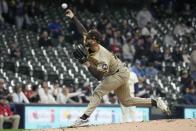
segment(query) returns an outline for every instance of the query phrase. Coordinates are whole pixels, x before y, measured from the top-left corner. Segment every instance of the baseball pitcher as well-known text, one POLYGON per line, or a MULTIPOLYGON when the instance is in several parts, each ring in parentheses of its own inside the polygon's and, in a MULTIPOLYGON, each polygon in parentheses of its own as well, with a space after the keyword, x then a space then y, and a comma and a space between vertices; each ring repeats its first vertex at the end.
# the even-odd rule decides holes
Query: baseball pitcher
POLYGON ((127 107, 132 106, 142 105, 143 106, 155 106, 161 109, 161 110, 169 115, 170 113, 168 106, 165 104, 161 98, 155 99, 147 98, 149 99, 143 98, 132 97, 130 93, 129 83, 128 83, 130 76, 130 72, 128 68, 114 55, 102 46, 102 37, 100 33, 96 30, 93 30, 87 31, 74 14, 70 9, 67 9, 65 14, 68 17, 74 22, 79 32, 83 37, 83 43, 78 44, 74 44, 73 47, 74 51, 73 52, 74 57, 82 64, 86 66, 91 74, 98 80, 102 82, 95 88, 95 89, 91 97, 90 96, 90 101, 86 110, 81 117, 76 120, 73 124, 72 127, 82 126, 84 124, 88 122, 88 119, 93 112, 100 103, 103 96, 107 94, 113 90, 119 99, 120 103, 127 107))

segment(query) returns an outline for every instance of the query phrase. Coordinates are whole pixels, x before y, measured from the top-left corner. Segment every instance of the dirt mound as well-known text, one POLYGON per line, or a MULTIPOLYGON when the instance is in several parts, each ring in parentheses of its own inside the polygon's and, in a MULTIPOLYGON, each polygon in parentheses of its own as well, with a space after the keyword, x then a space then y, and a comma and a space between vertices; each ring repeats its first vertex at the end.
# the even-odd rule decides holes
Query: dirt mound
POLYGON ((136 122, 119 124, 103 125, 96 126, 82 127, 74 128, 56 129, 49 129, 46 131, 196 131, 196 118, 195 120, 191 119, 183 120, 184 119, 180 119, 176 120, 157 120, 146 122, 136 122))

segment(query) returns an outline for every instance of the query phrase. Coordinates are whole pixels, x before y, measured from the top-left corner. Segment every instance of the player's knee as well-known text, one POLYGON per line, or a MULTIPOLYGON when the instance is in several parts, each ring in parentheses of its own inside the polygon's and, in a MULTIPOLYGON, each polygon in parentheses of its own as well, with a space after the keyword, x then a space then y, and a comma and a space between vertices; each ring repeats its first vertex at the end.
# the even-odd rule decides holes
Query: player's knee
POLYGON ((95 91, 92 96, 93 97, 97 99, 102 99, 102 96, 100 92, 96 91, 95 91))
POLYGON ((91 103, 100 103, 100 102, 102 98, 102 97, 98 92, 94 92, 90 98, 91 99, 89 99, 91 103))
POLYGON ((20 115, 14 115, 13 118, 15 120, 20 120, 20 115))

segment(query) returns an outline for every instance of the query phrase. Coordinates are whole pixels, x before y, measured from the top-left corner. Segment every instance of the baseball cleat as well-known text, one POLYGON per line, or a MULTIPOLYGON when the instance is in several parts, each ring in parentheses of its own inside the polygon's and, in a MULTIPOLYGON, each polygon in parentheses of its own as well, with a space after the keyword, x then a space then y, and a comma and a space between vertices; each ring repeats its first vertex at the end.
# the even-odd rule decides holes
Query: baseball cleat
POLYGON ((161 111, 165 113, 169 116, 171 115, 171 112, 168 106, 161 98, 160 96, 156 101, 157 101, 157 106, 161 111))
POLYGON ((88 119, 84 120, 80 118, 79 118, 70 126, 68 126, 73 128, 76 127, 83 126, 87 123, 88 123, 89 120, 88 119))

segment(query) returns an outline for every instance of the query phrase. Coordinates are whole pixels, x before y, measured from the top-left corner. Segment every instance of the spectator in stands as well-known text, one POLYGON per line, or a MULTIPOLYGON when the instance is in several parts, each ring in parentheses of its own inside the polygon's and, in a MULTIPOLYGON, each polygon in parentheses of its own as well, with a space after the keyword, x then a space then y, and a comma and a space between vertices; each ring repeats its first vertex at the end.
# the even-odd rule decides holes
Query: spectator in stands
POLYGON ((22 91, 27 98, 29 100, 32 95, 33 91, 32 93, 31 85, 22 84, 22 91))
POLYGON ((183 62, 188 63, 189 65, 190 61, 190 57, 189 53, 185 50, 187 49, 183 49, 182 52, 182 56, 183 62))
POLYGON ((51 91, 48 86, 48 84, 45 80, 42 84, 42 88, 39 88, 38 92, 40 99, 40 103, 45 104, 55 104, 56 102, 54 97, 51 91))
POLYGON ((142 61, 136 60, 135 65, 133 67, 132 66, 130 70, 136 74, 139 80, 144 81, 145 79, 145 71, 143 67, 144 66, 143 63, 140 62, 142 61))
POLYGON ((53 45, 49 36, 48 37, 48 32, 47 31, 43 31, 40 37, 39 42, 39 47, 52 47, 53 45))
MULTIPOLYGON (((69 89, 69 93, 73 93, 78 92, 78 89, 76 85, 74 85, 70 86, 72 85, 66 87, 69 89)), ((77 97, 79 96, 74 96, 70 98, 72 100, 78 103, 82 103, 82 101, 83 103, 82 98, 84 95, 80 95, 82 96, 77 97)), ((82 91, 82 93, 83 93, 83 92, 82 91)))
POLYGON ((10 0, 9 2, 8 0, 8 17, 7 21, 11 24, 15 24, 15 18, 16 14, 15 16, 16 12, 16 2, 14 0, 10 0))
POLYGON ((164 53, 164 61, 167 62, 173 62, 173 59, 172 54, 170 50, 170 48, 165 48, 164 53))
POLYGON ((185 27, 186 25, 185 32, 187 34, 194 34, 195 32, 193 27, 191 21, 188 21, 184 24, 186 24, 185 27))
POLYGON ((2 97, 7 95, 8 93, 7 89, 5 89, 4 84, 5 84, 4 79, 0 79, 0 96, 2 97))
POLYGON ((131 62, 133 61, 135 53, 135 48, 131 41, 131 39, 129 39, 125 42, 127 43, 124 43, 123 47, 122 45, 122 51, 124 60, 131 62))
POLYGON ((121 47, 123 42, 122 43, 121 32, 119 30, 117 31, 115 31, 113 36, 110 40, 110 45, 113 53, 118 56, 120 57, 122 52, 122 51, 121 47))
POLYGON ((111 30, 109 26, 108 29, 106 25, 106 30, 104 35, 103 33, 103 39, 104 43, 103 41, 103 46, 108 49, 110 49, 110 40, 113 36, 112 30, 111 30))
POLYGON ((169 0, 165 2, 164 1, 166 8, 167 9, 163 8, 164 12, 165 11, 166 15, 171 16, 172 15, 174 10, 175 10, 175 1, 173 0, 169 0), (166 10, 164 10, 164 9, 165 9, 166 10))
POLYGON ((157 33, 157 32, 154 28, 151 22, 148 22, 147 25, 142 28, 141 32, 142 36, 147 37, 149 37, 150 36, 153 40, 154 38, 157 33))
POLYGON ((189 87, 191 84, 191 77, 189 75, 187 70, 182 70, 181 73, 181 83, 183 87, 184 88, 189 87))
POLYGON ((62 91, 62 87, 60 87, 60 85, 58 81, 56 81, 52 87, 53 87, 52 92, 52 93, 54 96, 56 100, 58 96, 62 91))
POLYGON ((112 93, 110 93, 108 94, 109 98, 109 103, 106 104, 119 104, 118 101, 116 94, 112 93))
POLYGON ((16 43, 12 43, 14 44, 11 44, 11 52, 10 56, 13 58, 19 59, 23 57, 23 55, 22 51, 20 47, 18 47, 16 43))
POLYGON ((137 97, 148 98, 150 94, 151 88, 150 86, 146 84, 144 80, 139 79, 138 85, 137 83, 134 87, 135 92, 135 96, 137 97))
POLYGON ((38 92, 38 86, 36 85, 32 85, 32 92, 30 98, 29 96, 29 101, 32 103, 39 103, 40 99, 38 92))
POLYGON ((158 44, 154 44, 153 47, 153 49, 150 53, 149 57, 149 61, 153 63, 155 68, 158 70, 161 70, 162 68, 162 66, 161 65, 164 59, 164 55, 163 54, 160 50, 160 46, 158 44))
POLYGON ((194 43, 195 42, 194 38, 195 34, 195 31, 192 25, 192 21, 190 20, 186 22, 186 36, 188 40, 188 43, 194 43))
POLYGON ((115 104, 118 104, 118 100, 116 95, 112 92, 109 93, 109 94, 104 97, 104 104, 113 104, 111 105, 115 104))
MULTIPOLYGON (((25 11, 24 17, 24 21, 23 25, 24 29, 31 29, 32 25, 32 22, 30 18, 27 13, 27 11, 25 11)), ((32 27, 32 29, 33 29, 33 28, 32 27)), ((34 28, 34 30, 35 30, 35 29, 34 28)))
POLYGON ((140 11, 138 13, 136 17, 137 23, 140 28, 142 28, 146 26, 148 22, 153 22, 153 17, 149 10, 148 11, 147 7, 142 7, 144 8, 140 11))
POLYGON ((2 80, 0 77, 0 97, 6 98, 8 101, 12 101, 12 97, 9 93, 9 92, 5 86, 5 82, 3 78, 2 80))
POLYGON ((28 6, 27 9, 28 7, 27 11, 29 16, 32 17, 39 16, 37 17, 42 16, 43 16, 44 11, 43 13, 44 10, 43 7, 41 3, 36 3, 36 1, 35 0, 31 0, 33 1, 29 2, 28 6))
POLYGON ((35 0, 32 0, 32 1, 28 3, 28 8, 27 12, 28 10, 28 14, 30 17, 34 17, 37 16, 38 12, 37 13, 38 9, 39 8, 37 8, 35 0))
POLYGON ((149 62, 148 64, 147 62, 147 67, 145 69, 145 76, 148 78, 155 78, 155 75, 156 77, 159 71, 155 68, 154 69, 153 63, 149 62))
POLYGON ((17 84, 14 89, 14 93, 12 95, 14 104, 15 103, 29 103, 29 101, 22 91, 22 85, 21 84, 17 84))
POLYGON ((53 21, 48 24, 48 29, 50 32, 53 38, 60 38, 58 37, 63 36, 63 32, 62 27, 59 20, 57 19, 53 21))
POLYGON ((7 100, 1 97, 0 98, 0 129, 3 129, 3 126, 4 122, 11 122, 12 124, 12 128, 17 129, 18 129, 20 120, 20 116, 16 114, 14 114, 11 110, 11 109, 7 103, 7 100))
POLYGON ((182 62, 183 61, 182 54, 182 49, 181 51, 182 47, 180 47, 176 46, 174 49, 173 53, 172 54, 173 60, 177 63, 182 62))
POLYGON ((190 59, 191 62, 190 65, 191 72, 191 76, 195 83, 196 81, 196 42, 192 47, 192 51, 190 59))
POLYGON ((87 81, 81 85, 83 86, 82 90, 82 93, 84 93, 84 96, 81 96, 82 102, 83 103, 88 103, 89 102, 89 98, 88 97, 92 94, 93 90, 92 92, 92 86, 91 88, 92 85, 88 82, 87 81))
MULTIPOLYGON (((4 19, 0 13, 0 24, 3 24, 4 23, 4 19)), ((1 13, 1 12, 0 12, 1 13)))
POLYGON ((135 44, 135 51, 134 62, 136 59, 140 60, 147 55, 148 49, 147 51, 144 47, 144 40, 141 36, 139 39, 136 39, 135 44))
POLYGON ((64 36, 59 36, 58 39, 58 41, 56 45, 54 46, 58 46, 56 47, 61 48, 63 46, 64 42, 64 36))
POLYGON ((144 41, 145 55, 144 57, 146 58, 148 56, 152 46, 153 42, 153 38, 150 36, 143 36, 144 41))
POLYGON ((196 104, 196 89, 195 85, 194 85, 192 80, 191 79, 191 78, 186 70, 182 71, 181 79, 182 89, 182 91, 183 95, 184 93, 184 98, 185 104, 190 104, 188 105, 196 104))
POLYGON ((5 30, 6 30, 6 25, 5 25, 3 17, 2 18, 0 14, 0 30, 1 32, 5 30))
POLYGON ((73 104, 77 103, 77 102, 69 98, 82 95, 82 93, 83 92, 79 91, 73 93, 69 93, 69 89, 66 87, 64 87, 61 92, 57 95, 57 103, 60 104, 72 103, 73 104))
POLYGON ((174 34, 178 36, 182 36, 185 35, 186 31, 186 25, 185 27, 184 22, 183 24, 181 20, 179 23, 179 24, 176 25, 174 29, 174 34))
POLYGON ((172 46, 172 47, 176 46, 176 44, 175 40, 171 31, 165 35, 163 42, 165 46, 172 46))
POLYGON ((0 16, 3 17, 3 21, 4 19, 7 20, 8 18, 8 10, 9 12, 7 1, 5 0, 1 0, 0 3, 1 7, 0 8, 0 16))
POLYGON ((189 3, 185 3, 184 5, 184 9, 182 13, 185 17, 190 17, 191 13, 192 13, 190 4, 189 3))
POLYGON ((24 17, 25 13, 24 8, 24 1, 22 0, 17 0, 16 3, 16 14, 15 18, 16 22, 16 26, 18 29, 22 29, 24 22, 24 17))

